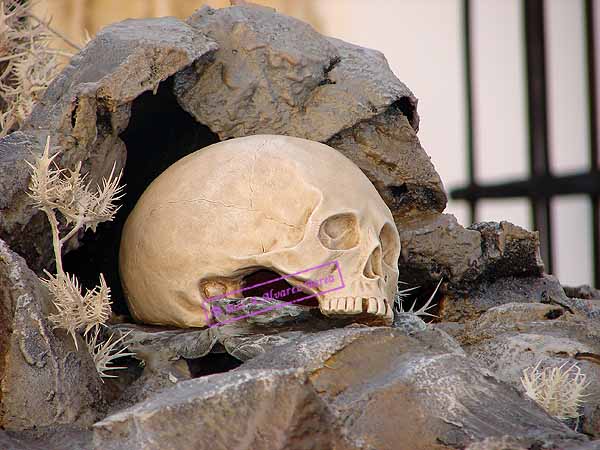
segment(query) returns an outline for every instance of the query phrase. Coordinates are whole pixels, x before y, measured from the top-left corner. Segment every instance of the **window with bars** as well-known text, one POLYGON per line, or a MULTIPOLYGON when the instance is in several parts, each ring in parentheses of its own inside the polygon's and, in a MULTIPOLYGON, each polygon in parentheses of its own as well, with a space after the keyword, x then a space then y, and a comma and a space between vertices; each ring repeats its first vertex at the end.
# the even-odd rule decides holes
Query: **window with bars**
POLYGON ((546 19, 544 0, 529 0, 522 2, 527 90, 528 155, 530 172, 526 178, 502 183, 478 183, 475 162, 478 153, 486 150, 477 147, 473 132, 477 116, 473 99, 473 32, 472 0, 463 0, 462 5, 466 87, 467 145, 467 171, 468 179, 466 185, 450 189, 451 198, 468 202, 471 223, 479 220, 478 205, 484 199, 527 198, 530 204, 533 228, 539 231, 542 255, 548 272, 553 273, 554 264, 554 240, 562 237, 553 237, 553 220, 551 212, 553 198, 566 195, 587 195, 591 206, 591 233, 587 238, 592 250, 593 283, 600 287, 600 177, 598 161, 597 55, 595 21, 597 5, 594 0, 584 0, 584 26, 586 66, 588 126, 589 132, 589 171, 567 175, 553 175, 550 165, 549 127, 547 101, 548 97, 545 26, 546 19))

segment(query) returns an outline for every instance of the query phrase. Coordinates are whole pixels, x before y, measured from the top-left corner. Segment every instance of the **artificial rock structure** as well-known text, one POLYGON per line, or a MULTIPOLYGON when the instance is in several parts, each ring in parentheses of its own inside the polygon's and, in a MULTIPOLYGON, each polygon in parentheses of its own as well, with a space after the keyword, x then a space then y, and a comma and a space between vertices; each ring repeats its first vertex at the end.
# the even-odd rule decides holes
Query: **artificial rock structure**
POLYGON ((447 201, 441 181, 418 139, 417 98, 392 73, 381 53, 320 35, 308 25, 264 7, 238 6, 216 10, 205 6, 185 21, 173 18, 127 20, 104 28, 70 63, 54 81, 24 127, 0 141, 0 237, 2 241, 0 267, 0 426, 0 448, 152 448, 190 448, 190 442, 215 442, 222 448, 303 449, 310 445, 357 449, 409 449, 590 448, 587 439, 600 437, 600 398, 594 392, 589 399, 578 432, 573 431, 519 393, 514 368, 497 371, 497 360, 521 368, 503 348, 532 349, 536 356, 578 361, 591 379, 600 380, 595 361, 599 352, 596 300, 569 298, 555 278, 544 274, 537 235, 505 222, 476 224, 466 229, 443 211, 447 201), (146 361, 144 372, 130 364, 118 383, 99 385, 88 354, 74 350, 61 330, 51 330, 44 313, 49 307, 42 288, 27 267, 39 274, 52 260, 50 231, 42 214, 33 209, 25 193, 30 173, 25 162, 33 151, 39 153, 47 135, 62 148, 61 167, 72 167, 79 161, 93 183, 108 175, 114 162, 125 170, 126 196, 115 222, 100 226, 96 235, 76 236, 68 243, 64 268, 95 284, 98 272, 104 272, 114 292, 114 310, 130 321, 118 280, 118 245, 125 220, 150 182, 177 160, 204 147, 230 138, 275 133, 322 142, 339 151, 363 171, 390 209, 400 237, 399 278, 428 292, 443 277, 437 324, 394 322, 397 329, 353 327, 326 331, 327 321, 291 309, 281 316, 207 330, 160 330, 129 324, 139 357, 146 361), (41 380, 34 407, 20 387, 41 380), (226 354, 245 362, 232 373, 214 374, 226 369, 226 354), (213 424, 214 428, 171 428, 190 419, 213 424), (229 410, 238 414, 229 429, 217 426, 229 410), (268 413, 276 405, 283 409, 276 423, 268 413), (63 431, 66 422, 81 428, 63 431), (285 323, 285 333, 273 326, 285 323), (365 357, 369 364, 353 365, 365 357))

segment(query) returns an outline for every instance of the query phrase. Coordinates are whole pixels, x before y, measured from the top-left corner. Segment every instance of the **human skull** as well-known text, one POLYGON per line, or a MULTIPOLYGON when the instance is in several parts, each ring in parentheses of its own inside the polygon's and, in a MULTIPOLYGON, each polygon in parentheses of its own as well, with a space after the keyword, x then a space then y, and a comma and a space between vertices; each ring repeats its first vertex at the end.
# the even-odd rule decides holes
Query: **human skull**
POLYGON ((336 150, 321 143, 293 137, 270 135, 256 135, 229 140, 206 147, 177 161, 150 184, 129 216, 123 230, 119 258, 121 279, 130 311, 136 320, 143 323, 195 327, 208 326, 214 319, 209 302, 215 296, 232 293, 231 297, 242 296, 246 277, 262 269, 287 277, 285 281, 298 290, 317 298, 320 312, 327 316, 354 316, 358 320, 368 319, 378 323, 390 324, 393 318, 392 305, 397 290, 400 238, 390 211, 372 184, 356 165, 336 150), (318 284, 307 285, 307 279, 323 279, 332 273, 331 261, 337 261, 345 287, 328 293, 318 284), (325 266, 310 273, 297 273, 321 265, 325 266))

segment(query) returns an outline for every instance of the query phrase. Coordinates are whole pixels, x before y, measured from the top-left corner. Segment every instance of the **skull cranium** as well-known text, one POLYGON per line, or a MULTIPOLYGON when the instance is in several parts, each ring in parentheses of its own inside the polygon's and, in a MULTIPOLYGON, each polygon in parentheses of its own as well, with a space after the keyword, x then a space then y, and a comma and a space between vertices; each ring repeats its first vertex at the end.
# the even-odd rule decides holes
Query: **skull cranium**
POLYGON ((176 162, 151 183, 128 218, 123 231, 120 252, 120 272, 125 294, 133 317, 140 322, 188 327, 208 325, 212 319, 209 298, 244 288, 246 278, 261 269, 281 275, 295 274, 285 280, 307 294, 315 294, 322 314, 329 316, 346 315, 373 319, 388 324, 393 320, 392 303, 397 291, 400 239, 391 213, 372 184, 357 166, 339 152, 321 143, 287 136, 257 135, 222 142, 202 149, 176 162), (324 294, 319 286, 307 286, 306 279, 321 279, 331 274, 331 265, 306 274, 298 272, 336 260, 344 279, 344 287, 324 294))

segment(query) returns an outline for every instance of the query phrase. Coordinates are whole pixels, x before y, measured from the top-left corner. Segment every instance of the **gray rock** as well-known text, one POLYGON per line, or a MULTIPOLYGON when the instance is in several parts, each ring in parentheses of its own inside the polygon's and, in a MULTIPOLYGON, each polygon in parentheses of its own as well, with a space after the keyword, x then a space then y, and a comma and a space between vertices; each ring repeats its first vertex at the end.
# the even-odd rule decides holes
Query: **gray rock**
POLYGON ((593 441, 584 443, 572 444, 567 445, 564 449, 565 450, 600 450, 600 442, 599 440, 595 440, 593 441))
POLYGON ((314 387, 344 426, 344 433, 354 442, 363 442, 378 450, 405 448, 414 450, 437 448, 459 448, 486 438, 510 435, 519 443, 529 446, 536 442, 555 444, 583 438, 548 416, 534 404, 464 356, 449 352, 441 346, 416 335, 412 337, 405 336, 401 331, 387 328, 367 328, 353 327, 323 332, 307 337, 291 346, 278 347, 245 363, 237 371, 249 369, 278 369, 304 367, 314 387))
POLYGON ((449 290, 453 292, 467 293, 484 280, 488 282, 510 276, 527 276, 538 277, 544 272, 543 264, 539 256, 539 240, 537 233, 528 231, 507 222, 488 222, 476 224, 466 229, 458 224, 454 216, 445 214, 427 216, 407 216, 398 222, 402 246, 399 264, 401 280, 416 285, 433 284, 442 277, 447 281, 449 290))
POLYGON ((564 291, 568 297, 582 299, 593 299, 600 300, 600 290, 594 288, 588 285, 572 286, 563 286, 564 291))
POLYGON ((170 365, 172 361, 182 358, 199 358, 209 353, 217 342, 217 337, 213 328, 203 329, 169 329, 164 327, 129 324, 117 324, 109 327, 111 333, 118 338, 126 335, 125 342, 129 351, 135 353, 135 358, 144 361, 145 369, 154 370, 170 365))
POLYGON ((231 372, 180 382, 173 387, 123 411, 112 415, 94 425, 94 443, 97 449, 109 450, 147 448, 174 449, 231 448, 248 449, 345 448, 369 450, 401 449, 420 450, 463 448, 469 445, 510 435, 516 444, 529 448, 533 445, 545 445, 549 448, 560 448, 569 443, 582 442, 586 439, 550 417, 534 403, 461 354, 437 341, 438 333, 425 330, 408 337, 400 330, 382 327, 349 326, 344 328, 306 334, 293 343, 276 347, 250 360, 231 372), (308 432, 312 443, 303 439, 308 432))
MULTIPOLYGON (((206 7, 198 11, 185 23, 173 18, 130 20, 109 26, 100 32, 51 85, 22 131, 43 142, 48 133, 64 151, 61 163, 70 167, 81 160, 92 184, 107 175, 115 161, 118 169, 124 165, 128 150, 120 135, 145 112, 132 110, 132 103, 145 92, 165 89, 197 120, 196 127, 205 125, 222 139, 259 133, 276 133, 303 137, 328 143, 348 156, 365 172, 398 217, 407 212, 442 211, 447 201, 441 181, 416 136, 418 126, 417 101, 409 89, 394 76, 381 53, 322 36, 308 25, 267 8, 246 5, 216 10, 206 7)), ((0 189, 0 198, 5 198, 0 233, 8 238, 9 230, 18 230, 10 235, 10 245, 18 250, 36 271, 48 265, 50 240, 47 232, 37 230, 31 222, 34 216, 23 197, 15 198, 0 189), (25 240, 20 230, 32 231, 25 240)), ((160 157, 164 167, 197 148, 192 141, 184 150, 175 151, 160 157)), ((13 164, 2 169, 15 172, 20 190, 26 186, 28 171, 13 164)), ((150 182, 156 168, 135 167, 135 177, 150 182)), ((121 214, 126 215, 141 193, 129 186, 127 202, 121 214)), ((66 250, 77 247, 81 236, 73 238, 66 250)), ((141 151, 160 153, 163 149, 146 148, 141 151)), ((121 227, 118 219, 111 227, 121 227)), ((196 133, 186 130, 178 134, 196 133)))
POLYGON ((582 428, 586 433, 595 437, 600 437, 600 392, 596 388, 600 383, 600 329, 596 321, 572 314, 560 306, 531 303, 511 303, 491 308, 474 321, 467 323, 463 332, 458 338, 468 355, 484 366, 505 382, 510 384, 517 389, 523 390, 520 380, 524 369, 535 365, 540 362, 540 368, 577 364, 590 382, 584 401, 582 428))
POLYGON ((7 430, 18 430, 76 422, 84 425, 91 424, 96 418, 95 408, 101 407, 100 380, 84 342, 80 340, 78 352, 70 336, 59 330, 54 331, 46 318, 51 308, 47 292, 34 273, 28 268, 23 259, 8 248, 7 244, 0 240, 0 426, 7 430))
POLYGON ((293 342, 305 334, 349 324, 350 320, 344 319, 333 321, 313 312, 316 308, 304 307, 288 304, 267 312, 227 323, 228 319, 237 314, 243 316, 247 313, 265 307, 253 305, 252 298, 234 298, 215 301, 225 310, 225 303, 235 307, 247 305, 248 309, 240 309, 230 314, 225 314, 219 317, 226 324, 202 329, 193 328, 185 329, 122 323, 108 326, 111 333, 117 338, 124 337, 128 350, 135 353, 135 358, 144 361, 145 369, 150 371, 168 368, 173 362, 182 359, 192 360, 205 356, 210 352, 222 353, 226 352, 241 361, 246 361, 277 346, 293 342))
POLYGON ((481 234, 484 272, 487 277, 497 278, 507 276, 524 276, 539 275, 543 273, 544 267, 540 254, 538 233, 529 231, 505 221, 499 222, 483 222, 472 225, 467 229, 476 231, 481 234))
POLYGON ((92 443, 92 434, 90 430, 71 426, 60 426, 49 428, 37 429, 33 431, 19 432, 4 432, 0 430, 0 449, 6 450, 90 450, 92 443))
POLYGON ((32 208, 27 193, 29 181, 30 169, 25 161, 30 160, 33 153, 39 153, 42 147, 38 139, 31 135, 18 131, 0 139, 0 238, 9 244, 13 250, 27 257, 29 263, 35 265, 52 260, 53 256, 51 243, 50 227, 44 214, 32 208), (32 238, 44 243, 32 253, 32 238))
POLYGON ((399 263, 400 280, 413 285, 433 284, 442 277, 454 285, 460 283, 466 278, 475 278, 479 267, 478 262, 482 261, 482 241, 481 234, 474 230, 467 230, 459 224, 454 216, 446 214, 431 214, 427 216, 406 216, 398 224, 401 242, 401 251, 399 263))
POLYGON ((372 181, 388 205, 399 214, 411 211, 443 210, 447 201, 442 182, 416 136, 418 127, 417 100, 409 89, 395 77, 381 53, 322 36, 307 24, 267 9, 248 5, 216 10, 209 7, 202 8, 188 19, 188 23, 214 40, 219 46, 214 62, 199 74, 193 70, 182 71, 175 76, 175 93, 182 107, 218 135, 220 139, 267 133, 290 135, 323 142, 339 150, 356 163, 372 181))
POLYGON ((394 317, 392 328, 401 329, 403 333, 407 335, 412 335, 418 332, 424 331, 427 329, 427 325, 418 315, 408 312, 395 312, 394 317))
POLYGON ((215 62, 194 81, 186 71, 176 77, 176 93, 183 107, 196 117, 199 122, 206 124, 223 139, 263 133, 291 135, 324 142, 339 132, 386 111, 393 103, 401 100, 406 103, 406 112, 413 129, 418 128, 415 98, 409 89, 395 77, 381 53, 322 36, 308 24, 266 8, 259 8, 249 5, 231 8, 215 9, 204 7, 197 11, 188 19, 188 23, 217 42, 219 49, 215 55, 215 62))
MULTIPOLYGON (((130 367, 127 373, 130 377, 124 377, 123 372, 119 372, 119 380, 114 380, 119 391, 111 406, 111 411, 117 411, 149 398, 159 392, 173 387, 175 383, 192 378, 196 373, 213 373, 224 370, 211 367, 211 360, 203 357, 209 354, 228 354, 242 362, 264 353, 277 346, 292 343, 308 333, 346 324, 347 320, 333 322, 311 314, 313 308, 305 308, 294 305, 285 305, 266 314, 253 316, 219 326, 201 329, 175 329, 166 327, 129 324, 108 325, 109 332, 117 338, 124 337, 128 350, 134 353, 134 358, 138 359, 143 369, 141 376, 130 367)), ((244 304, 246 299, 225 299, 227 303, 244 304)), ((235 360, 223 360, 227 367, 236 367, 235 360)), ((242 314, 241 310, 235 312, 242 314)))
MULTIPOLYGON (((88 181, 95 183, 108 176, 115 162, 118 170, 125 165, 126 153, 125 145, 119 136, 129 124, 132 101, 146 91, 156 91, 160 83, 180 70, 195 63, 198 70, 216 49, 214 42, 176 18, 157 19, 129 20, 108 26, 98 33, 85 49, 75 56, 61 74, 53 81, 20 133, 0 139, 0 179, 7 179, 7 183, 0 182, 0 236, 6 239, 10 246, 26 257, 29 265, 36 271, 48 266, 51 260, 51 241, 49 229, 43 218, 32 209, 24 193, 29 180, 30 170, 23 162, 30 152, 41 153, 47 135, 51 136, 53 144, 63 148, 60 164, 64 167, 72 167, 81 160, 85 172, 89 172, 88 181)), ((66 250, 77 246, 78 238, 74 236, 66 250)))
MULTIPOLYGON (((174 18, 130 20, 109 26, 99 33, 52 84, 23 129, 24 134, 1 141, 11 155, 1 170, 12 173, 11 188, 0 184, 0 235, 9 239, 9 244, 25 257, 32 268, 38 272, 50 263, 50 235, 42 217, 30 208, 23 193, 29 174, 21 160, 28 145, 38 152, 47 133, 65 150, 61 162, 66 167, 81 161, 93 184, 109 173, 113 163, 122 168, 128 152, 148 152, 147 161, 133 168, 136 176, 128 179, 128 194, 119 215, 85 261, 97 262, 118 295, 116 267, 105 262, 115 258, 114 242, 118 241, 120 227, 146 185, 164 168, 187 153, 218 139, 265 133, 293 135, 328 143, 354 161, 374 184, 394 214, 402 238, 401 280, 426 287, 443 277, 448 281, 447 289, 466 291, 481 279, 491 280, 506 276, 538 276, 543 269, 539 260, 537 235, 508 224, 480 224, 465 230, 453 217, 441 214, 447 202, 442 182, 415 134, 418 127, 417 100, 408 88, 394 76, 381 53, 322 36, 306 24, 266 8, 247 5, 216 10, 205 6, 184 22, 174 18), (181 142, 175 137, 167 138, 157 150, 136 142, 143 137, 129 133, 131 124, 155 117, 153 108, 172 108, 186 111, 197 121, 178 131, 178 135, 198 134, 204 125, 217 135, 181 142), (148 100, 133 107, 145 92, 158 92, 162 99, 148 107, 148 100)), ((71 238, 65 252, 78 246, 82 235, 71 238)))
POLYGON ((467 446, 465 450, 529 450, 530 447, 527 447, 519 443, 517 439, 516 439, 511 436, 500 436, 502 437, 487 438, 482 440, 478 442, 475 442, 467 446))
POLYGON ((0 430, 0 447, 4 450, 42 450, 42 447, 30 445, 29 443, 22 442, 21 440, 15 437, 11 436, 4 431, 0 430))
POLYGON ((570 312, 590 319, 597 320, 600 318, 600 299, 589 299, 579 298, 563 297, 554 300, 554 303, 560 305, 570 312))
POLYGON ((518 277, 510 276, 489 281, 482 280, 480 284, 475 284, 468 290, 450 290, 440 302, 438 315, 442 321, 461 321, 473 319, 493 307, 508 303, 521 303, 542 302, 560 305, 569 303, 559 282, 556 278, 550 275, 518 277))
POLYGON ((431 162, 429 157, 423 150, 406 114, 402 109, 400 103, 396 102, 386 111, 368 120, 360 122, 354 126, 344 130, 325 142, 339 151, 356 163, 373 183, 392 212, 399 229, 406 216, 423 216, 430 217, 432 212, 438 213, 444 210, 447 200, 442 183, 431 162))
POLYGON ((326 406, 310 386, 302 370, 245 370, 200 378, 179 383, 171 389, 128 409, 113 415, 94 425, 94 444, 96 449, 109 450, 139 450, 232 449, 290 450, 301 449, 356 449, 346 443, 326 406))
MULTIPOLYGON (((536 448, 543 448, 536 445, 532 447, 522 445, 515 439, 510 436, 502 436, 504 437, 485 439, 482 441, 469 445, 465 450, 532 450, 536 448)), ((560 450, 600 450, 600 441, 592 441, 590 442, 574 443, 566 444, 560 447, 560 450)))
POLYGON ((121 411, 173 387, 178 383, 192 378, 189 368, 184 359, 182 359, 166 365, 143 371, 138 377, 134 376, 126 380, 121 371, 119 378, 110 380, 121 386, 120 392, 113 398, 108 411, 108 415, 121 411))

